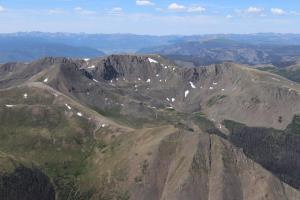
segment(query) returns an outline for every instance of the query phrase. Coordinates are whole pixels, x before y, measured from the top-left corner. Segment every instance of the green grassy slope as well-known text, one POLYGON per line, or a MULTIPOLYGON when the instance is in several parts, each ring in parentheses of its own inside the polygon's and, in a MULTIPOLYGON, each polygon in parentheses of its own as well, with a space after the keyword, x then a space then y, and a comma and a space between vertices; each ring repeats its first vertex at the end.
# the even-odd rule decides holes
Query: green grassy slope
MULTIPOLYGON (((27 159, 36 163, 39 168, 49 176, 54 183, 60 199, 66 199, 71 195, 75 195, 77 185, 77 178, 83 173, 86 166, 86 160, 92 153, 95 147, 101 146, 93 137, 93 133, 95 126, 86 118, 77 116, 75 113, 67 112, 66 106, 56 104, 54 95, 34 89, 22 88, 0 92, 0 150, 7 153, 27 159), (24 92, 28 94, 27 100, 23 96, 24 92), (7 104, 15 106, 13 107, 6 107, 7 104)), ((79 192, 76 197, 70 199, 82 199, 79 192)), ((83 200, 86 196, 82 196, 83 200)))

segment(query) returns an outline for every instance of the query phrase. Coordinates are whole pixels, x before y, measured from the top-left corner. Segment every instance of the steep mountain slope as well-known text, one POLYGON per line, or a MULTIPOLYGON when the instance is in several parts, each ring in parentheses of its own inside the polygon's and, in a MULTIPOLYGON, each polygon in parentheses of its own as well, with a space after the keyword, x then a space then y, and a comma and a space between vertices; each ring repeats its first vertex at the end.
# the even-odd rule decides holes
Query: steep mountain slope
MULTIPOLYGON (((130 128, 124 128, 105 118, 93 111, 81 105, 62 94, 40 83, 29 83, 24 85, 9 89, 1 90, 1 95, 0 119, 1 151, 11 154, 18 157, 22 157, 37 164, 39 168, 49 177, 55 186, 55 193, 62 199, 66 199, 74 194, 78 188, 77 179, 84 172, 86 165, 85 161, 92 152, 98 148, 103 148, 103 142, 100 140, 96 140, 96 135, 101 133, 106 134, 112 133, 119 134, 129 132, 130 128)), ((86 194, 81 194, 83 199, 86 194)))
POLYGON ((224 125, 230 130, 230 134, 228 138, 233 144, 244 149, 245 154, 259 163, 264 167, 274 173, 286 182, 299 189, 300 183, 300 177, 299 170, 294 170, 300 168, 300 151, 299 147, 300 135, 300 119, 297 115, 286 129, 282 131, 273 129, 260 127, 248 127, 242 124, 226 120, 224 125))
POLYGON ((209 66, 202 68, 188 68, 178 66, 171 61, 159 56, 112 55, 104 58, 87 60, 58 58, 51 57, 27 64, 5 64, 0 66, 0 151, 35 163, 39 170, 49 177, 54 187, 57 199, 162 199, 209 199, 220 200, 243 199, 247 200, 278 199, 296 200, 300 198, 300 180, 297 171, 290 170, 292 165, 299 166, 299 150, 295 148, 286 149, 289 143, 294 147, 300 146, 298 118, 293 116, 300 114, 300 102, 299 85, 276 75, 230 63, 209 66), (255 151, 255 145, 261 138, 269 138, 260 145, 260 151, 255 151), (266 151, 262 160, 256 152, 266 151), (267 154, 269 147, 275 154, 267 154), (291 134, 293 143, 288 139, 291 134), (251 128, 257 125, 261 128, 251 128))
POLYGON ((200 68, 182 68, 161 57, 133 56, 111 56, 98 60, 69 62, 42 72, 32 79, 41 81, 47 78, 50 86, 86 104, 100 112, 104 112, 108 109, 118 111, 117 115, 130 112, 135 116, 141 118, 153 115, 156 109, 152 108, 163 109, 167 107, 183 112, 204 112, 213 121, 220 123, 225 119, 230 119, 244 123, 250 126, 260 126, 284 129, 292 120, 295 114, 300 114, 300 93, 298 84, 272 74, 244 67, 231 63, 216 65, 200 68), (142 115, 139 113, 143 110, 142 115))

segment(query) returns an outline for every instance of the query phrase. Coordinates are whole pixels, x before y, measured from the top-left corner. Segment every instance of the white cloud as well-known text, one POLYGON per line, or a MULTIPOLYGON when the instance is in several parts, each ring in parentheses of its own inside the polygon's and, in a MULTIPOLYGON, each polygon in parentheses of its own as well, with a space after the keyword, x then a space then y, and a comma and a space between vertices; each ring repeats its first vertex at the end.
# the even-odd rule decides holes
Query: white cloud
POLYGON ((7 10, 2 6, 0 4, 0 12, 3 12, 7 10))
POLYGON ((283 9, 277 8, 271 8, 270 10, 273 14, 278 15, 282 15, 286 13, 283 9))
POLYGON ((288 12, 292 15, 299 16, 300 14, 299 12, 293 11, 288 12))
POLYGON ((142 6, 151 6, 155 4, 149 0, 137 0, 136 3, 137 5, 142 6))
POLYGON ((49 12, 51 14, 60 14, 64 13, 64 10, 63 10, 59 8, 54 8, 56 9, 50 9, 49 12))
POLYGON ((111 9, 111 11, 116 12, 122 12, 124 10, 120 7, 115 7, 111 9))
POLYGON ((261 13, 264 9, 263 8, 255 7, 250 7, 245 11, 248 13, 261 13))
POLYGON ((76 12, 83 15, 92 15, 96 14, 96 12, 91 10, 87 10, 79 6, 77 7, 75 7, 74 10, 76 12))
POLYGON ((182 11, 186 9, 186 7, 182 5, 175 3, 171 3, 168 7, 169 10, 178 11, 182 11))
POLYGON ((168 7, 169 10, 176 11, 193 13, 196 12, 203 12, 207 10, 204 7, 200 6, 186 6, 175 3, 171 3, 168 7))
POLYGON ((189 12, 204 12, 206 9, 204 7, 198 6, 193 6, 195 7, 190 7, 186 10, 189 12))
POLYGON ((225 18, 229 19, 233 18, 233 16, 229 14, 225 16, 227 17, 225 18))
POLYGON ((120 7, 115 7, 111 9, 111 11, 110 9, 108 13, 111 15, 122 15, 123 13, 123 9, 120 7))
POLYGON ((74 10, 77 11, 82 11, 84 9, 81 7, 75 7, 74 10))

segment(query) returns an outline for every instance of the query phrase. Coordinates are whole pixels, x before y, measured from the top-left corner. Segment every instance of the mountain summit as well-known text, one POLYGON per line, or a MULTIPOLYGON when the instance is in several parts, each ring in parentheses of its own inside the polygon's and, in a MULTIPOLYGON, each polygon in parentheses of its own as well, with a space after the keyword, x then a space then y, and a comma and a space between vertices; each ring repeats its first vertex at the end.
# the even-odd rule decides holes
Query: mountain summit
MULTIPOLYGON (((300 85, 283 77, 230 62, 205 66, 201 68, 182 66, 173 61, 158 55, 113 55, 92 59, 77 59, 48 57, 29 63, 9 63, 0 65, 0 150, 6 158, 11 156, 17 165, 9 165, 0 170, 1 195, 7 194, 10 189, 7 182, 21 173, 18 166, 25 162, 24 168, 32 173, 31 177, 41 177, 41 191, 48 191, 52 200, 54 189, 57 199, 120 199, 124 200, 183 199, 227 200, 237 199, 254 200, 281 199, 296 200, 300 199, 300 173, 296 169, 300 168, 300 117, 300 85)), ((19 192, 25 195, 28 190, 24 189, 19 192)), ((17 184, 24 184, 19 178, 17 184)))

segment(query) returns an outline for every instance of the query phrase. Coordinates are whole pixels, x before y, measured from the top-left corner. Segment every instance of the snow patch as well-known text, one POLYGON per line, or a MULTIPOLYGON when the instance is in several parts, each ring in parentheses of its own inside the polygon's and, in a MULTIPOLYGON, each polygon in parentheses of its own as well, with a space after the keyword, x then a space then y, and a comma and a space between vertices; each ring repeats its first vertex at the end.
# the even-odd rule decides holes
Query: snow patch
POLYGON ((70 110, 73 109, 67 104, 64 105, 70 110))
POLYGON ((78 112, 77 111, 77 115, 81 117, 83 116, 82 113, 78 112))
POLYGON ((148 58, 148 61, 151 63, 159 63, 157 61, 151 58, 148 58))
POLYGON ((213 87, 209 87, 210 90, 213 90, 215 88, 213 87))
POLYGON ((28 98, 28 94, 26 93, 22 96, 26 99, 28 98))
POLYGON ((84 58, 84 61, 87 62, 91 59, 89 58, 84 58))
POLYGON ((165 99, 168 101, 170 101, 170 99, 168 98, 165 99))
POLYGON ((95 67, 95 65, 91 65, 93 66, 89 66, 88 69, 94 69, 95 67))
POLYGON ((225 89, 222 89, 222 91, 225 91, 225 89))
POLYGON ((45 78, 43 82, 46 83, 48 82, 48 78, 45 78))
POLYGON ((141 78, 138 78, 138 81, 141 81, 141 78))
POLYGON ((93 79, 93 81, 98 83, 99 81, 95 79, 93 79))
POLYGON ((11 108, 17 106, 15 105, 5 105, 6 107, 11 108))
POLYGON ((187 97, 190 92, 191 91, 187 90, 185 92, 185 99, 187 97))
POLYGON ((191 87, 194 89, 197 87, 192 83, 194 82, 190 82, 191 87))
POLYGON ((173 101, 171 102, 175 102, 175 98, 170 99, 173 101))
POLYGON ((151 81, 151 79, 147 79, 147 81, 145 82, 150 83, 151 81))
POLYGON ((281 82, 279 81, 281 80, 273 77, 272 77, 273 80, 281 82))
POLYGON ((213 82, 213 85, 218 85, 218 83, 217 82, 213 82))
POLYGON ((156 77, 159 77, 159 74, 156 74, 156 77))

